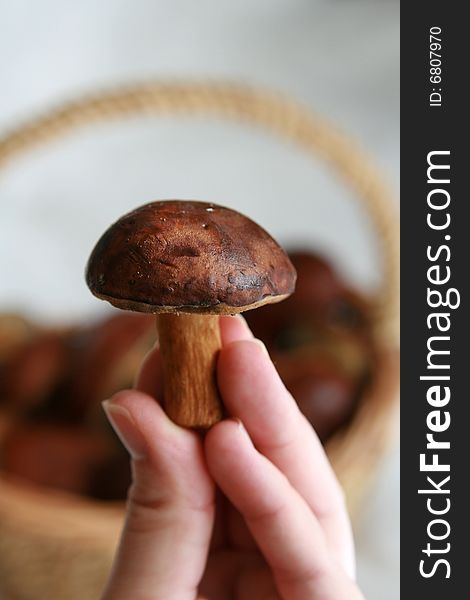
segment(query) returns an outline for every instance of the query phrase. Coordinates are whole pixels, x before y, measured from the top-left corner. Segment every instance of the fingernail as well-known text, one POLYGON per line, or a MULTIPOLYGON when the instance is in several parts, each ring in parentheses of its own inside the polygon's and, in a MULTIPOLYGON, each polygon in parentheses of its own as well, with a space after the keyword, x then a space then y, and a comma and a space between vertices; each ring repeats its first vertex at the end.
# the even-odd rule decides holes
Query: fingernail
POLYGON ((257 345, 264 353, 270 359, 268 351, 265 345, 261 340, 255 338, 252 340, 250 340, 250 342, 257 345))
POLYGON ((243 423, 240 418, 236 417, 231 417, 232 422, 233 421, 238 425, 239 431, 242 435, 246 436, 250 441, 251 443, 251 439, 243 423))
POLYGON ((249 337, 253 338, 253 334, 249 326, 247 321, 244 316, 240 313, 239 313, 235 315, 235 318, 237 318, 244 328, 246 332, 249 337))
POLYGON ((119 438, 133 459, 140 459, 145 457, 147 453, 147 446, 144 438, 138 428, 129 411, 124 407, 115 403, 111 400, 105 400, 102 404, 105 413, 111 425, 119 438))

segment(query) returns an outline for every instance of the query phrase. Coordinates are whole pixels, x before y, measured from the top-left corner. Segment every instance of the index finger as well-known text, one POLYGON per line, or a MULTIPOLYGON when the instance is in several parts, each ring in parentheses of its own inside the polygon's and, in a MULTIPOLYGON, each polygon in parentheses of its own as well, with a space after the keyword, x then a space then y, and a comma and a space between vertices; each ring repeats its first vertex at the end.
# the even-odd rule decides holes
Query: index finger
POLYGON ((329 547, 348 574, 354 576, 354 556, 351 529, 341 489, 322 446, 312 427, 301 413, 295 401, 285 387, 275 369, 263 345, 258 341, 243 340, 233 343, 222 349, 218 364, 218 380, 225 406, 230 414, 241 419, 257 449, 284 473, 293 487, 300 493, 315 514, 325 534, 329 547))

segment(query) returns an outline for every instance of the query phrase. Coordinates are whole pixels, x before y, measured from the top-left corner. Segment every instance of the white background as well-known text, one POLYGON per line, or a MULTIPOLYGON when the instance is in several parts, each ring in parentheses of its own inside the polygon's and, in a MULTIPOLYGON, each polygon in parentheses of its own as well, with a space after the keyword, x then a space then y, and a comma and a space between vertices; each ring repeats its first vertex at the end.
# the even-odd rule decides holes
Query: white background
MULTIPOLYGON (((201 79, 242 81, 284 92, 320 113, 360 141, 398 191, 399 4, 394 0, 240 0, 233 2, 210 0, 83 0, 74 3, 61 0, 4 0, 0 6, 1 31, 0 40, 0 132, 62 100, 110 85, 153 79, 201 79)), ((105 227, 128 209, 155 198, 200 198, 232 206, 252 216, 284 243, 307 243, 328 253, 348 278, 365 289, 372 289, 380 280, 380 257, 376 251, 374 234, 354 198, 322 163, 315 161, 267 133, 223 121, 164 118, 95 127, 31 153, 0 173, 0 310, 25 310, 48 322, 82 318, 102 309, 87 291, 82 275, 88 252, 105 227)), ((359 579, 367 598, 398 599, 398 449, 397 444, 385 461, 356 525, 359 579)))

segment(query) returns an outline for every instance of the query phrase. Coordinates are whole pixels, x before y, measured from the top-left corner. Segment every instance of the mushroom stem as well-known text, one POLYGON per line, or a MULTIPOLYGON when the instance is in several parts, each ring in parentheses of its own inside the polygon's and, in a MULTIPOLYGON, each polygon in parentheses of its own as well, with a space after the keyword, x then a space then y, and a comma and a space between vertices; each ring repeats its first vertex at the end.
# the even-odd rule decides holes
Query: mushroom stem
POLYGON ((164 408, 169 417, 178 425, 200 429, 207 429, 222 418, 222 406, 216 383, 216 361, 221 342, 218 316, 183 313, 176 314, 168 313, 157 315, 157 327, 162 363, 164 394, 164 408))

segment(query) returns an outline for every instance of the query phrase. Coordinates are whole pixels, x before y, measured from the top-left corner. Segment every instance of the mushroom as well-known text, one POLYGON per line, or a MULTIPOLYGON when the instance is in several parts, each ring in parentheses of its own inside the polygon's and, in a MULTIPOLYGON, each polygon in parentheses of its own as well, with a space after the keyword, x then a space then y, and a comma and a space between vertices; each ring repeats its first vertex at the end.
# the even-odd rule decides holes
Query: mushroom
POLYGON ((215 204, 195 201, 167 200, 146 204, 123 216, 102 235, 91 254, 86 271, 86 281, 92 293, 119 308, 156 314, 158 335, 162 361, 164 408, 171 419, 183 426, 206 429, 223 417, 223 409, 217 390, 215 372, 216 358, 221 345, 218 316, 237 313, 282 300, 294 291, 296 276, 295 270, 286 254, 270 235, 254 222, 238 212, 215 204))

